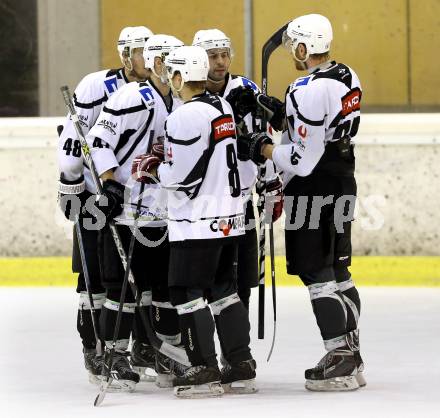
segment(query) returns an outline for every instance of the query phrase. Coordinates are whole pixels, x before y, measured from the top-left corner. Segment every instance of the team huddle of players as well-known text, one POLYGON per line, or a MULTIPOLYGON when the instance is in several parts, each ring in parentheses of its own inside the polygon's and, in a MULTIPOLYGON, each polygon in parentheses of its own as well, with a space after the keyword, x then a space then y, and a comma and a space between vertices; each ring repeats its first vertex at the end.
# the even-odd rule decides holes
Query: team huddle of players
MULTIPOLYGON (((293 20, 286 29, 284 44, 292 53, 299 67, 310 72, 289 86, 285 103, 261 94, 253 80, 228 73, 233 55, 230 39, 218 29, 199 30, 190 47, 172 35, 154 34, 144 26, 123 28, 117 46, 123 67, 89 74, 77 86, 73 98, 79 122, 104 191, 98 195, 89 168, 85 163, 71 114, 59 132, 60 205, 67 218, 80 224, 74 235, 72 266, 78 277, 79 305, 77 327, 82 340, 85 365, 92 383, 102 382, 105 358, 97 349, 96 334, 107 352, 113 348, 110 390, 132 391, 140 380, 155 381, 158 387, 173 387, 177 397, 220 396, 225 392, 256 393, 256 363, 251 354, 248 311, 251 288, 258 285, 258 254, 252 194, 256 182, 261 182, 273 223, 282 215, 283 191, 290 196, 326 194, 355 194, 354 159, 350 139, 357 133, 360 106, 344 107, 362 96, 358 78, 350 68, 327 59, 332 35, 330 22, 321 15, 307 15, 293 20), (124 268, 108 225, 116 224, 124 249, 132 255, 130 265, 139 291, 138 298, 123 290, 124 268), (182 365, 154 347, 142 319, 148 317, 156 338, 180 351, 187 360, 182 365), (266 118, 274 129, 284 131, 282 144, 274 147, 265 122, 266 118), (221 345, 220 370, 214 343, 215 330, 221 345), (318 190, 307 190, 306 179, 320 180, 318 190), (284 175, 284 187, 276 170, 284 175)), ((289 274, 298 274, 309 289, 317 321, 329 354, 314 368, 306 371, 306 387, 311 390, 352 390, 364 385, 358 339, 359 298, 347 268, 350 263, 350 218, 342 231, 334 231, 328 221, 335 211, 331 204, 317 230, 306 228, 286 232, 286 253, 289 274), (329 238, 315 235, 331 229, 332 250, 324 248, 329 238)))

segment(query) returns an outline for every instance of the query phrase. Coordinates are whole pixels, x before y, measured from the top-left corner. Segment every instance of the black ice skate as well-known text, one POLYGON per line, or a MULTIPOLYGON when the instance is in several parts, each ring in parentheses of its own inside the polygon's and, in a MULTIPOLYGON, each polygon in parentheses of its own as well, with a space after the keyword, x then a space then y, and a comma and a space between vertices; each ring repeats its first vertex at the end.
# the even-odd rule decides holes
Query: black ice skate
POLYGON ((134 371, 131 367, 127 357, 127 353, 114 352, 112 366, 110 373, 110 377, 111 381, 108 390, 110 392, 131 392, 135 390, 136 385, 140 380, 139 374, 134 371))
POLYGON ((355 390, 360 387, 356 377, 358 370, 354 352, 347 345, 333 350, 326 354, 316 367, 305 371, 306 382, 305 386, 308 390, 315 391, 346 391, 355 390))
POLYGON ((193 366, 188 368, 182 377, 176 377, 173 382, 174 390, 175 395, 180 398, 190 398, 213 397, 223 395, 224 391, 221 384, 221 374, 217 366, 208 367, 208 366, 201 365, 199 366, 193 366))
POLYGON ((259 392, 255 382, 256 372, 256 360, 250 359, 251 360, 243 361, 237 364, 226 364, 221 373, 221 382, 225 393, 249 394, 259 392))
POLYGON ((159 352, 156 352, 155 366, 155 370, 157 374, 156 381, 156 386, 163 388, 172 388, 175 377, 182 377, 188 368, 176 362, 167 356, 159 352))
POLYGON ((83 348, 84 360, 85 367, 89 374, 89 379, 90 383, 94 384, 99 385, 101 380, 101 375, 103 364, 103 360, 102 356, 98 357, 95 349, 83 348))
POLYGON ((141 380, 149 382, 154 382, 156 379, 155 370, 155 352, 154 348, 150 345, 134 341, 131 351, 130 358, 130 363, 134 371, 140 375, 141 380))

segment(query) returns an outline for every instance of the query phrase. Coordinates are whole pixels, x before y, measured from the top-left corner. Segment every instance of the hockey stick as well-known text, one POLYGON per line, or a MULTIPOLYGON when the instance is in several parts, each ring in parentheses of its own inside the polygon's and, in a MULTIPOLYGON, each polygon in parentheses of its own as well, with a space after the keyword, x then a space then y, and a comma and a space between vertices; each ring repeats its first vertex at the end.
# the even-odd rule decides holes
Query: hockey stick
MULTIPOLYGON (((99 335, 96 315, 96 311, 94 305, 93 297, 91 289, 91 283, 87 265, 83 242, 82 235, 79 222, 79 214, 77 214, 74 221, 75 229, 76 234, 78 242, 78 246, 80 254, 81 262, 84 278, 86 289, 88 295, 90 306, 92 325, 96 342, 96 352, 98 356, 102 356, 103 352, 102 347, 102 342, 98 335, 99 335)), ((63 129, 63 125, 58 125, 57 130, 58 136, 61 136, 63 129)))
POLYGON ((90 305, 92 324, 96 342, 96 352, 97 356, 102 356, 103 352, 102 343, 98 333, 98 321, 96 315, 96 311, 94 306, 93 297, 91 289, 91 283, 86 261, 83 241, 82 234, 79 221, 79 215, 77 215, 75 221, 75 229, 78 241, 78 245, 79 249, 82 266, 83 274, 90 305))
MULTIPOLYGON (((81 144, 82 152, 84 159, 90 170, 98 195, 102 195, 103 190, 87 143, 83 134, 77 113, 73 103, 71 95, 68 86, 63 86, 61 89, 64 101, 73 121, 76 132, 81 144)), ((184 349, 173 346, 170 344, 162 341, 157 337, 145 312, 140 310, 141 319, 151 343, 154 348, 177 362, 186 366, 190 365, 187 354, 184 349)), ((127 269, 127 258, 126 253, 122 245, 121 239, 114 222, 110 222, 109 225, 119 256, 123 265, 124 270, 128 270, 128 281, 135 299, 138 305, 140 300, 137 296, 139 293, 134 277, 130 269, 127 269)))
MULTIPOLYGON (((137 233, 143 192, 144 194, 145 183, 141 183, 134 219, 133 231, 130 240, 127 262, 127 265, 125 269, 121 293, 113 338, 112 342, 112 346, 104 360, 104 377, 107 379, 101 383, 100 393, 96 397, 94 405, 99 406, 103 401, 108 388, 111 383, 111 372, 118 334, 122 317, 123 305, 125 301, 129 274, 131 266, 136 238, 136 231, 137 233)), ((155 131, 151 130, 146 153, 150 152, 155 131)), ((140 300, 135 300, 138 305, 140 300)), ((138 292, 137 296, 140 296, 138 292)))
MULTIPOLYGON (((264 337, 264 292, 265 288, 264 277, 265 250, 265 223, 264 209, 265 199, 263 199, 263 216, 260 217, 260 233, 262 238, 260 238, 260 273, 259 296, 259 338, 265 338, 264 337), (263 275, 261 275, 261 268, 263 268, 263 275), (260 323, 260 317, 261 319, 262 326, 260 323), (260 330, 262 337, 260 337, 260 330), (262 239, 264 240, 262 244, 262 239)), ((267 95, 268 73, 268 64, 271 54, 281 45, 283 34, 286 29, 288 24, 286 24, 276 31, 263 46, 262 51, 262 93, 267 95)), ((271 261, 272 294, 274 318, 274 329, 272 342, 267 361, 269 361, 272 354, 275 342, 276 332, 276 293, 275 270, 274 245, 273 226, 272 219, 269 224, 270 255, 271 261)), ((263 115, 262 124, 262 129, 266 130, 267 121, 263 115)), ((265 186, 263 191, 265 194, 265 186)))

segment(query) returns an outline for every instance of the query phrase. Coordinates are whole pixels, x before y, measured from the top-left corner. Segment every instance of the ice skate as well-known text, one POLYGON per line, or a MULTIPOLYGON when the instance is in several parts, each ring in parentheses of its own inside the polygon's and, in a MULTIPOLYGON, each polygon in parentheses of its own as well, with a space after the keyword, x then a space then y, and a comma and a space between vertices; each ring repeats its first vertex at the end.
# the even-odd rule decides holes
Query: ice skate
POLYGON ((84 360, 85 367, 89 374, 89 382, 93 384, 99 385, 101 381, 101 377, 103 362, 102 356, 98 357, 95 349, 83 348, 84 360))
POLYGON ((174 375, 172 371, 172 362, 173 362, 170 358, 157 351, 155 361, 155 370, 157 374, 156 381, 156 386, 163 388, 169 388, 173 387, 174 375))
POLYGON ((152 382, 156 381, 155 362, 155 351, 152 346, 147 344, 134 341, 131 351, 130 358, 130 363, 134 371, 139 374, 141 381, 152 382))
POLYGON ((255 360, 251 359, 233 365, 227 364, 224 367, 221 372, 221 382, 225 393, 246 394, 257 393, 258 389, 255 382, 256 372, 256 364, 255 360))
POLYGON ((305 386, 309 391, 349 391, 358 389, 360 386, 356 377, 358 373, 354 352, 347 346, 330 351, 318 364, 315 368, 305 370, 306 383, 305 386))
POLYGON ((215 397, 223 395, 224 390, 221 384, 221 374, 217 366, 211 367, 202 365, 198 366, 194 366, 187 369, 182 377, 176 377, 173 382, 175 396, 182 398, 194 398, 215 397))
POLYGON ((112 368, 110 373, 110 377, 111 381, 107 392, 131 392, 135 390, 136 385, 140 380, 139 374, 134 371, 131 367, 126 354, 124 353, 115 352, 113 357, 113 361, 112 368))

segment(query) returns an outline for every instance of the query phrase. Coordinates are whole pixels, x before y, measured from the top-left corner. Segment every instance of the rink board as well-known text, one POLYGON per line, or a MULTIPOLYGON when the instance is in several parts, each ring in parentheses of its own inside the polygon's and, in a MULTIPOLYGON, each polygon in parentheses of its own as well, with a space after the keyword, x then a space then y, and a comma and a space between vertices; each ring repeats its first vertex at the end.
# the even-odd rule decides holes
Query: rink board
MULTIPOLYGON (((350 269, 353 277, 359 286, 405 286, 428 287, 440 287, 440 257, 419 256, 403 257, 390 257, 366 256, 362 257, 353 257, 352 267, 350 269)), ((76 286, 76 275, 71 273, 71 260, 67 257, 45 257, 43 258, 0 258, 0 286, 76 286)), ((277 256, 275 261, 277 286, 296 286, 301 284, 299 277, 286 275, 285 258, 281 256, 277 256)), ((270 267, 269 258, 266 258, 266 270, 267 284, 270 284, 270 267)))

